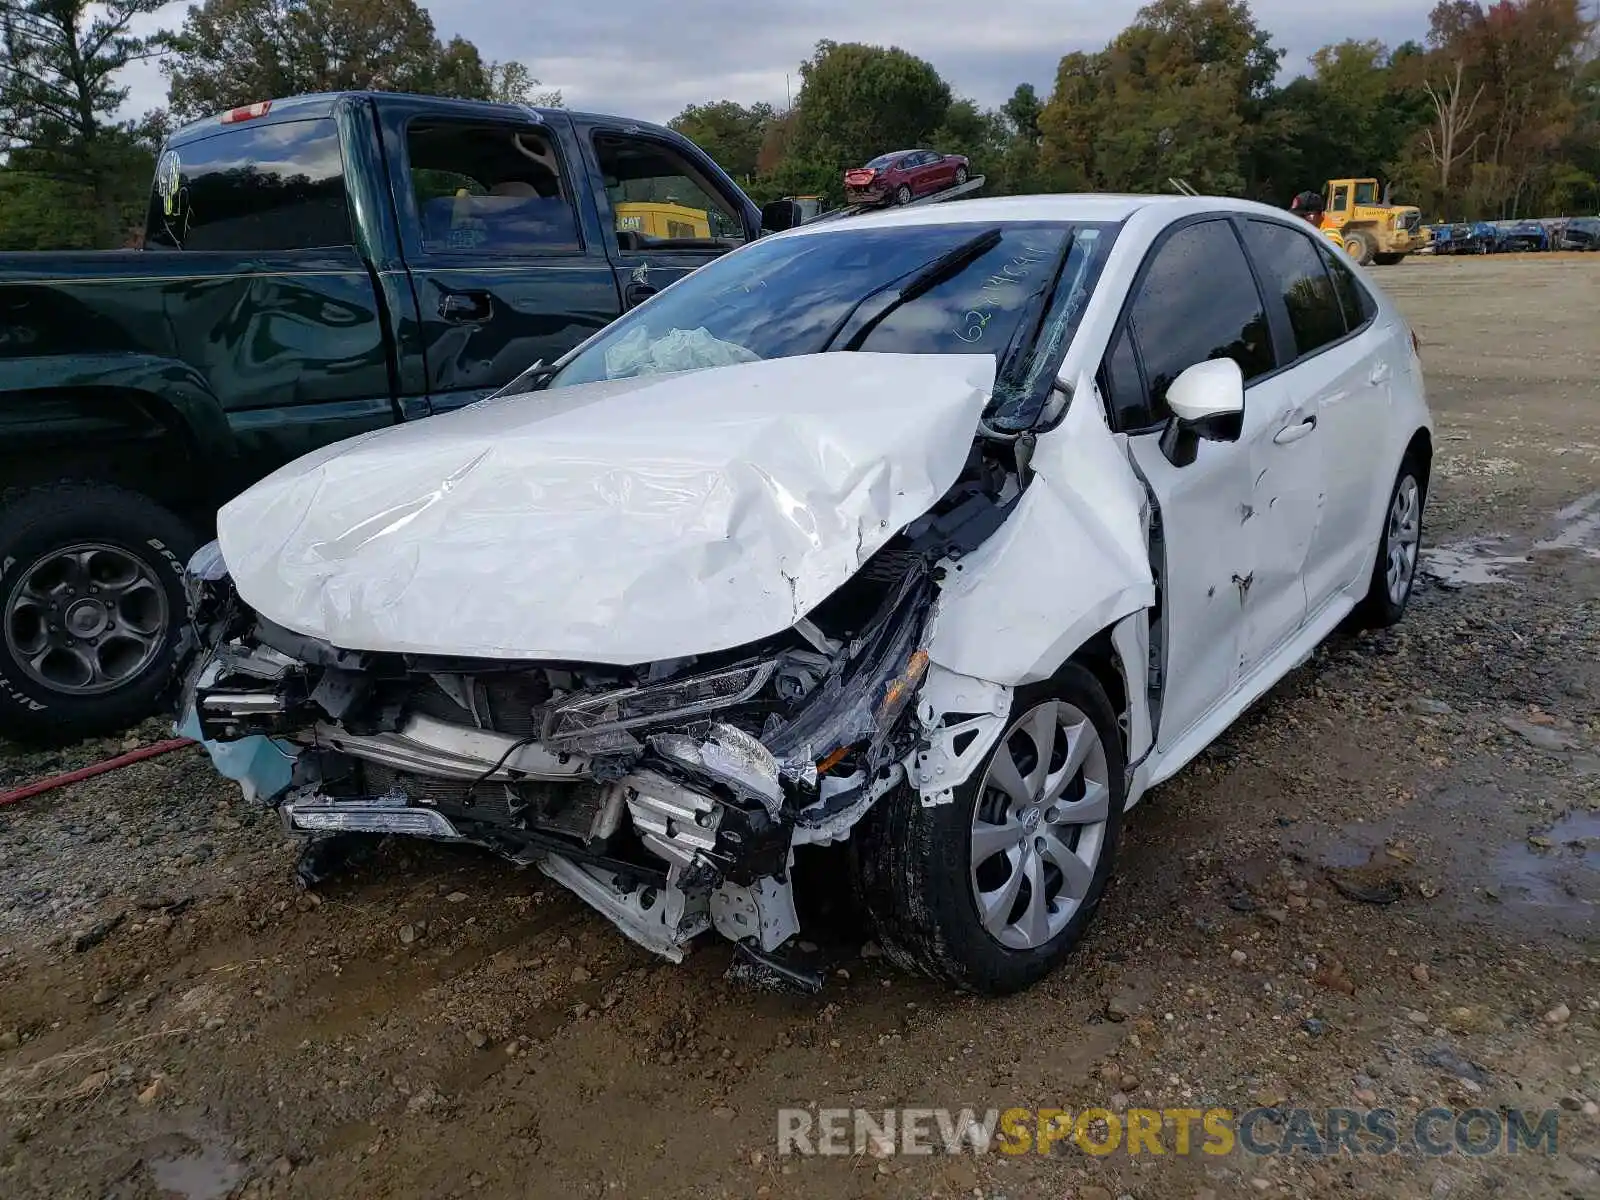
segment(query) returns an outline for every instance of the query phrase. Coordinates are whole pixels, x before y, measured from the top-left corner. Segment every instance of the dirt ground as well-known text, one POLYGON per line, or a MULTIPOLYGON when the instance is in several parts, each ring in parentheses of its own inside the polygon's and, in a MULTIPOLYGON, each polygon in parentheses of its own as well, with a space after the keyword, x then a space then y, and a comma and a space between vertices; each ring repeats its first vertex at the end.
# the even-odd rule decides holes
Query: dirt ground
MULTIPOLYGON (((1234 1196, 1597 1197, 1600 1187, 1600 256, 1414 260, 1379 273, 1419 331, 1441 440, 1426 529, 1430 571, 1399 631, 1331 641, 1190 768, 1135 810, 1100 922, 1067 968, 1030 993, 997 1003, 962 997, 896 973, 870 946, 815 998, 752 993, 723 980, 729 950, 712 942, 678 966, 654 960, 541 876, 474 853, 407 847, 312 895, 292 884, 293 847, 190 749, 0 810, 0 1196, 47 1198, 695 1196, 1198 1198, 1234 1196), (1174 1154, 1088 1154, 1068 1140, 1047 1155, 778 1155, 779 1108, 1273 1108, 1257 1137, 1277 1144, 1293 1109, 1392 1107, 1400 1124, 1432 1106, 1559 1113, 1554 1153, 1335 1155, 1174 1154)), ((132 736, 43 755, 0 746, 0 790, 168 735, 154 722, 132 736)))

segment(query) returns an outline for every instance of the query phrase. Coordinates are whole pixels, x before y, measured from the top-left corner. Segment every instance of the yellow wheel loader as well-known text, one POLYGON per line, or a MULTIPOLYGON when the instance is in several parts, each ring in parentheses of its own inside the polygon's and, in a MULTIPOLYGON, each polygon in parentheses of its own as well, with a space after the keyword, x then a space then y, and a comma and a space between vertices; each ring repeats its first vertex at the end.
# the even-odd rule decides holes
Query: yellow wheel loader
POLYGON ((1324 233, 1337 238, 1347 253, 1361 264, 1390 265, 1430 245, 1432 241, 1432 232, 1422 226, 1420 208, 1390 204, 1387 189, 1381 193, 1376 179, 1337 179, 1325 184, 1326 206, 1322 224, 1324 233))

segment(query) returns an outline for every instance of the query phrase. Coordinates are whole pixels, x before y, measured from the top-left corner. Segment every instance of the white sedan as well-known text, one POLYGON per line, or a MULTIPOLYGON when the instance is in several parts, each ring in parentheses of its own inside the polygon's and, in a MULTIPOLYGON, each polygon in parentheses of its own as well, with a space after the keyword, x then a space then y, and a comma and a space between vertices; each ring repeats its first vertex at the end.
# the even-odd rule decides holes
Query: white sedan
POLYGON ((645 945, 675 960, 709 930, 735 941, 744 959, 796 979, 797 886, 836 886, 794 870, 797 848, 843 841, 875 934, 895 961, 981 993, 1020 990, 1061 962, 1100 907, 1127 809, 1188 762, 1345 620, 1388 626, 1402 618, 1414 581, 1433 444, 1415 338, 1387 298, 1309 226, 1266 206, 1204 197, 1048 196, 969 201, 820 223, 756 241, 674 284, 567 355, 477 406, 338 444, 288 466, 229 504, 190 573, 203 640, 189 670, 186 702, 220 765, 233 742, 270 738, 294 761, 292 778, 242 778, 303 835, 397 834, 476 843, 544 870, 645 945))

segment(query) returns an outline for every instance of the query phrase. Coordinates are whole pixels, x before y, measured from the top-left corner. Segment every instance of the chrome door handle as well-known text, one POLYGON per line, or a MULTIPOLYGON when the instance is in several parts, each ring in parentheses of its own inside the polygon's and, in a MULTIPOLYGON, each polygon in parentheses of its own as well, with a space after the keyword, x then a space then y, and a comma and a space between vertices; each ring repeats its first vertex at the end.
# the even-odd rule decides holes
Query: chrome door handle
POLYGON ((1288 445, 1304 438, 1316 429, 1318 422, 1316 415, 1312 415, 1297 424, 1289 426, 1280 431, 1274 438, 1275 443, 1281 445, 1288 445))

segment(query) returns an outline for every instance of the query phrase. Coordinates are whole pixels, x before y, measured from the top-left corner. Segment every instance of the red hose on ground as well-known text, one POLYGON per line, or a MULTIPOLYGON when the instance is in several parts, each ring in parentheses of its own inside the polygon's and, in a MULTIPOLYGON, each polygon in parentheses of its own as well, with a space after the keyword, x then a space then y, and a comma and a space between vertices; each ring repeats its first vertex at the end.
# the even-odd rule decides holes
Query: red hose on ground
POLYGON ((141 761, 197 744, 190 738, 177 738, 139 748, 93 765, 48 778, 5 793, 0 793, 0 806, 13 803, 141 761))

